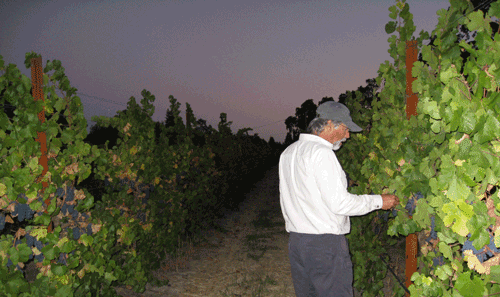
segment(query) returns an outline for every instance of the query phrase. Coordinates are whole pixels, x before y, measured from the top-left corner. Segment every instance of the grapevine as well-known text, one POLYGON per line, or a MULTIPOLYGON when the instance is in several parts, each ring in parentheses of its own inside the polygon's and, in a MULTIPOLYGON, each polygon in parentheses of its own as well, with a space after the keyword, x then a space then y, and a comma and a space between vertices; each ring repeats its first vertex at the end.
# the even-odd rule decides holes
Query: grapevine
MULTIPOLYGON (((345 166, 357 185, 353 190, 360 193, 384 189, 386 193, 395 192, 402 202, 397 208, 397 215, 388 221, 388 236, 406 236, 412 233, 422 234, 419 244, 418 270, 411 278, 412 284, 409 288, 412 296, 485 296, 500 293, 500 287, 496 280, 500 275, 500 218, 497 207, 500 200, 498 193, 489 190, 499 187, 500 173, 500 109, 495 105, 499 98, 500 72, 498 61, 500 3, 495 2, 475 8, 470 1, 451 1, 449 9, 438 10, 438 24, 431 34, 422 30, 417 38, 413 37, 415 30, 409 4, 402 0, 389 8, 391 21, 386 25, 390 45, 389 52, 395 63, 386 61, 380 65, 376 80, 379 85, 384 81, 384 87, 372 102, 372 125, 369 132, 353 137, 340 154, 351 160, 362 160, 345 166), (405 114, 406 92, 406 41, 415 40, 421 57, 413 65, 412 76, 417 78, 411 87, 418 96, 417 115, 407 119, 405 114), (474 40, 460 40, 458 29, 473 31, 474 40)), ((351 115, 362 112, 352 105, 351 115)), ((353 230, 363 226, 353 220, 353 230)))

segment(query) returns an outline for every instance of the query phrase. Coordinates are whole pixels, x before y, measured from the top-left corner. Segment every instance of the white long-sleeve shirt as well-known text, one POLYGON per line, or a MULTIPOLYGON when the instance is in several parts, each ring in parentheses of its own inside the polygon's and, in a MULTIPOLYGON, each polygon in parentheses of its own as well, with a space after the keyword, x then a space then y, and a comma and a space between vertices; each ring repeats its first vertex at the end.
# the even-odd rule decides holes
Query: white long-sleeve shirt
POLYGON ((318 136, 311 134, 300 134, 299 140, 287 147, 280 157, 279 166, 279 183, 281 208, 286 224, 286 232, 291 232, 311 234, 348 234, 350 230, 350 223, 349 216, 363 215, 377 209, 381 209, 383 203, 381 195, 355 195, 347 192, 347 178, 333 151, 333 144, 318 136))

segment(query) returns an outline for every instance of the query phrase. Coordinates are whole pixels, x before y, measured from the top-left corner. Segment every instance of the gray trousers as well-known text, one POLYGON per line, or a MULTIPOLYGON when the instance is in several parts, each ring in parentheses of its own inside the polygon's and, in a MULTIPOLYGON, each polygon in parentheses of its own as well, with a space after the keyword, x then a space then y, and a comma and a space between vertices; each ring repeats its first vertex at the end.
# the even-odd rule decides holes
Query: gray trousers
POLYGON ((353 296, 353 278, 352 263, 350 258, 347 239, 344 235, 324 234, 306 234, 290 232, 289 243, 289 255, 291 266, 291 271, 296 297, 340 297, 353 296))

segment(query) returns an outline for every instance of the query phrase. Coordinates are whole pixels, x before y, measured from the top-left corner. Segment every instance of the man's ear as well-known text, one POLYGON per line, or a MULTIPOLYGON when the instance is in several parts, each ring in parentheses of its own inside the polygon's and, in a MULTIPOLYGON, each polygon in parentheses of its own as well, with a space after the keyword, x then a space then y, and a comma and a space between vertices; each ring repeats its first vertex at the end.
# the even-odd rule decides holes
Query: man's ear
POLYGON ((326 129, 331 130, 332 128, 332 121, 330 120, 329 119, 327 123, 329 124, 326 126, 326 129))
POLYGON ((327 125, 325 126, 323 131, 327 133, 331 132, 330 131, 331 126, 329 125, 327 125))

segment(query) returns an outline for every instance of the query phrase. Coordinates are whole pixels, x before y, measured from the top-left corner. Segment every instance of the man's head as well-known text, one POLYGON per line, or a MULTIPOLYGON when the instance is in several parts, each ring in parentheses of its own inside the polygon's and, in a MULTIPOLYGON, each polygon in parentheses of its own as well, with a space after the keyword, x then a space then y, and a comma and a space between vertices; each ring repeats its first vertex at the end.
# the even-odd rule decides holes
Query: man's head
POLYGON ((308 127, 307 132, 318 136, 328 141, 334 145, 333 149, 338 150, 343 142, 344 142, 350 137, 349 130, 346 125, 339 121, 334 121, 320 118, 316 118, 311 121, 308 127))
POLYGON ((317 107, 317 116, 310 124, 308 128, 308 132, 317 135, 334 144, 334 150, 340 149, 341 144, 349 138, 349 131, 356 132, 363 131, 360 127, 353 122, 350 116, 350 112, 346 106, 340 103, 332 101, 328 101, 317 107))

